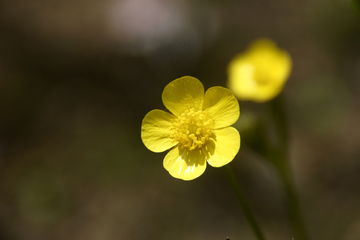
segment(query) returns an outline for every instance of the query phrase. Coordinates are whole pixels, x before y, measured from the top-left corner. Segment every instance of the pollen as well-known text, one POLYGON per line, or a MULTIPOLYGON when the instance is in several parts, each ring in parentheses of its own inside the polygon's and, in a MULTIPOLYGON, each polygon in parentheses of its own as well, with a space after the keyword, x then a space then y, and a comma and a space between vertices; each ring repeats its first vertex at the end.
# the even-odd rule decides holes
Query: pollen
POLYGON ((188 148, 189 150, 193 150, 197 148, 201 148, 206 142, 213 134, 212 130, 213 124, 213 120, 208 116, 207 112, 201 110, 197 111, 193 108, 184 111, 177 119, 174 123, 172 129, 172 133, 170 137, 178 141, 182 148, 188 148))

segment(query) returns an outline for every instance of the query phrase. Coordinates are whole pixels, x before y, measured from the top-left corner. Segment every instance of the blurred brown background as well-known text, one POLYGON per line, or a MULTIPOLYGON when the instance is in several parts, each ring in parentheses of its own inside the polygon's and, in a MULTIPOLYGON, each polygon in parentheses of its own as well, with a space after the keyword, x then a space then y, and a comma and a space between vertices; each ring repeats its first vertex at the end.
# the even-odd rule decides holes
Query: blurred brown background
MULTIPOLYGON (((313 240, 360 240, 360 112, 360 10, 358 1, 342 0, 319 0, 305 1, 283 0, 221 0, 196 1, 178 0, 31 0, 0 0, 0 239, 9 240, 103 240, 122 239, 223 240, 228 236, 232 240, 255 239, 221 170, 209 167, 200 178, 189 182, 174 179, 164 170, 161 162, 166 153, 156 154, 146 149, 140 139, 141 122, 146 113, 155 108, 164 109, 161 100, 161 93, 166 84, 179 77, 189 75, 199 78, 206 88, 217 85, 226 86, 226 67, 232 57, 245 49, 252 40, 261 37, 270 37, 291 54, 294 64, 293 71, 284 91, 291 129, 291 161, 309 234, 313 240)), ((290 240, 292 236, 285 210, 284 196, 277 177, 271 166, 251 151, 243 137, 242 147, 232 166, 269 240, 290 240)), ((240 102, 241 116, 267 116, 268 104, 240 102)))

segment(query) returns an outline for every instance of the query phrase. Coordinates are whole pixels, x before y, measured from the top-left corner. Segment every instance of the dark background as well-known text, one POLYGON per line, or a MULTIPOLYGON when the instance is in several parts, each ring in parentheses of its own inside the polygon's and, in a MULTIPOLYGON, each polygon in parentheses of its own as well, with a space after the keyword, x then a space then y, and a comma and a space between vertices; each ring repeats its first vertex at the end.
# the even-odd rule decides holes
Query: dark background
MULTIPOLYGON (((283 91, 290 128, 290 158, 309 234, 313 240, 356 240, 360 238, 360 130, 359 126, 360 56, 360 4, 347 0, 316 0, 306 1, 284 0, 229 0, 215 1, 157 0, 0 0, 0 239, 11 240, 101 240, 123 239, 190 240, 223 240, 228 236, 232 240, 255 239, 229 186, 222 170, 209 167, 199 179, 187 182, 172 178, 162 166, 163 153, 155 154, 146 149, 140 138, 141 121, 147 112, 157 108, 164 109, 161 100, 162 89, 171 81, 187 74, 201 79, 206 89, 212 86, 226 86, 226 68, 232 57, 245 49, 250 42, 259 37, 269 37, 290 53, 293 59, 293 71, 283 91)), ((278 178, 271 166, 247 147, 246 138, 242 138, 242 146, 236 158, 231 164, 252 207, 269 240, 290 240, 293 236, 287 219, 284 197, 278 178)), ((238 126, 252 125, 252 119, 267 117, 269 105, 240 101, 241 114, 238 126)))

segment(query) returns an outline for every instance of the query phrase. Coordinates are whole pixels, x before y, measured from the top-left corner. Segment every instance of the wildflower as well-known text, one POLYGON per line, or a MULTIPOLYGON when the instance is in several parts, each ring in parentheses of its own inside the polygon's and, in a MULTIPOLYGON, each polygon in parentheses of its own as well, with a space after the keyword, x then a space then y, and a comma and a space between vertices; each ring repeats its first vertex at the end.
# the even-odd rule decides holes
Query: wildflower
POLYGON ((286 81, 290 74, 292 66, 292 61, 290 55, 285 51, 278 48, 274 42, 268 39, 261 39, 252 43, 246 51, 236 56, 231 61, 228 68, 228 86, 240 100, 251 100, 257 102, 264 102, 270 100, 279 94, 282 90, 286 81))
POLYGON ((187 76, 175 80, 169 83, 165 88, 162 94, 162 100, 164 105, 171 113, 156 109, 149 112, 144 118, 142 122, 141 137, 144 144, 148 149, 154 152, 161 152, 171 149, 164 158, 163 163, 164 168, 174 177, 185 180, 191 180, 197 178, 205 171, 207 163, 214 167, 220 167, 225 165, 232 161, 239 150, 240 146, 240 136, 237 130, 230 126, 238 120, 240 112, 238 101, 230 90, 222 87, 213 87, 207 90, 205 94, 203 85, 199 80, 193 77, 187 76))

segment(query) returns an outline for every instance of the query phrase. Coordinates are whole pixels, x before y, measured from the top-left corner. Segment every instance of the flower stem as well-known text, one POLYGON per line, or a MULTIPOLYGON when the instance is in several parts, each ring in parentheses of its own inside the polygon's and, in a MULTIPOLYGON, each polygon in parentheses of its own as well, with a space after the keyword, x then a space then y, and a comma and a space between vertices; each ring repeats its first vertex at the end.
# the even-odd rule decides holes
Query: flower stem
POLYGON ((278 136, 279 143, 277 147, 270 148, 269 157, 274 164, 277 170, 283 185, 287 200, 287 204, 289 217, 296 239, 303 240, 308 240, 306 230, 301 211, 299 198, 297 194, 295 184, 292 173, 290 165, 288 159, 288 130, 284 105, 281 94, 277 97, 271 101, 271 107, 275 122, 275 125, 278 136))
POLYGON ((234 191, 240 205, 244 213, 246 218, 248 221, 258 240, 265 240, 264 236, 263 235, 257 222, 256 221, 254 216, 246 199, 239 185, 229 164, 228 164, 223 167, 223 169, 224 169, 230 184, 234 191))

